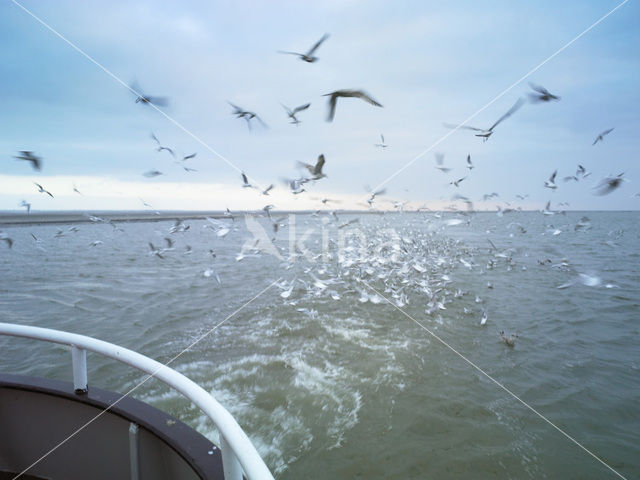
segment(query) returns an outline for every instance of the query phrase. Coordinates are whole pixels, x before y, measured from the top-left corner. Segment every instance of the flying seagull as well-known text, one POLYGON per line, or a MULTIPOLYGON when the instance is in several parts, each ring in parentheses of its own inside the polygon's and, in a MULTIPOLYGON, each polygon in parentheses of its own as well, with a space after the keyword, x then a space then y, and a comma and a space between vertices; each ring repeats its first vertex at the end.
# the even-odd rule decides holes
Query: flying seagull
POLYGON ((251 130, 251 120, 255 118, 266 128, 268 128, 267 124, 254 112, 249 111, 245 110, 238 106, 228 102, 235 110, 231 113, 237 117, 235 118, 244 118, 247 123, 248 129, 251 130))
POLYGON ((332 122, 335 114, 336 105, 338 97, 352 97, 359 98, 373 105, 379 107, 383 106, 367 94, 360 90, 342 89, 344 90, 338 90, 328 94, 322 96, 330 96, 329 103, 329 112, 327 118, 328 122, 332 122))
POLYGON ((557 185, 555 183, 555 179, 557 172, 557 170, 553 172, 554 173, 550 176, 549 180, 545 181, 544 185, 546 188, 555 189, 557 188, 557 185))
POLYGON ((51 198, 55 198, 54 197, 50 192, 43 188, 43 186, 39 184, 34 182, 34 183, 38 188, 39 193, 43 193, 48 194, 51 198))
POLYGON ((624 174, 624 172, 616 176, 609 176, 601 180, 594 188, 596 190, 595 194, 600 196, 609 194, 621 186, 622 182, 626 180, 622 177, 624 174))
POLYGON ((315 43, 305 54, 301 53, 286 51, 278 51, 278 53, 289 54, 298 56, 302 60, 309 63, 315 63, 319 58, 314 56, 315 51, 319 48, 322 43, 329 37, 329 34, 325 34, 322 38, 315 43))
POLYGON ((27 211, 27 214, 31 213, 30 212, 31 206, 32 205, 24 200, 22 200, 20 204, 21 207, 25 207, 27 211))
POLYGON ((390 145, 385 144, 385 142, 384 135, 382 134, 380 135, 381 139, 381 143, 377 144, 374 145, 377 147, 379 147, 383 149, 383 150, 389 146, 390 145))
POLYGON ((492 134, 493 133, 493 129, 503 121, 508 118, 520 108, 521 108, 524 103, 524 99, 519 98, 512 107, 489 128, 485 129, 478 128, 465 125, 459 125, 449 124, 445 123, 444 126, 448 128, 460 128, 480 132, 474 135, 483 138, 483 141, 487 141, 492 134))
POLYGON ((467 177, 463 177, 457 180, 452 181, 449 183, 455 186, 455 187, 459 187, 459 184, 467 177))
POLYGON ((315 165, 308 164, 303 162, 299 162, 299 165, 304 167, 308 169, 312 176, 312 180, 318 180, 326 176, 322 171, 323 166, 325 162, 325 158, 323 154, 320 154, 315 165))
POLYGON ((261 192, 261 194, 266 196, 270 194, 269 193, 274 187, 273 183, 272 185, 271 183, 266 189, 261 192))
POLYGON ((471 171, 474 167, 473 163, 472 165, 470 154, 469 153, 466 160, 467 164, 467 168, 471 171))
POLYGON ((160 142, 153 132, 150 137, 157 143, 156 151, 161 152, 159 151, 165 150, 173 157, 175 158, 175 154, 173 150, 172 149, 168 147, 162 146, 160 142))
POLYGON ((373 208, 373 204, 376 196, 382 195, 386 193, 386 189, 380 189, 382 190, 374 191, 370 196, 368 200, 367 198, 367 203, 369 204, 370 208, 373 208))
POLYGON ((144 173, 142 175, 148 178, 152 178, 161 175, 163 175, 163 173, 157 170, 151 170, 144 173))
POLYGON ((33 169, 38 171, 41 170, 41 158, 36 156, 30 151, 20 151, 20 155, 13 157, 18 160, 22 160, 30 162, 33 169))
POLYGON ((434 167, 444 173, 450 172, 451 168, 445 167, 443 165, 444 158, 444 154, 440 153, 435 153, 436 161, 437 165, 434 167))
POLYGON ((308 103, 294 108, 293 110, 283 104, 281 104, 287 113, 287 114, 291 120, 291 124, 299 125, 302 122, 296 118, 296 113, 305 110, 310 107, 311 103, 308 103))
POLYGON ((241 174, 243 182, 242 188, 254 188, 249 182, 247 177, 245 173, 243 171, 241 174))
POLYGON ((160 107, 164 107, 169 103, 166 97, 151 96, 143 94, 140 88, 135 81, 129 87, 132 92, 137 96, 135 103, 139 103, 147 105, 152 104, 160 107))
POLYGON ((604 136, 605 136, 614 130, 614 128, 610 128, 602 132, 597 136, 592 145, 596 145, 599 141, 603 141, 604 136))
POLYGON ((560 97, 552 94, 545 88, 541 86, 533 84, 534 83, 529 82, 529 86, 537 93, 529 93, 530 102, 534 103, 543 102, 548 102, 552 100, 560 101, 560 97))

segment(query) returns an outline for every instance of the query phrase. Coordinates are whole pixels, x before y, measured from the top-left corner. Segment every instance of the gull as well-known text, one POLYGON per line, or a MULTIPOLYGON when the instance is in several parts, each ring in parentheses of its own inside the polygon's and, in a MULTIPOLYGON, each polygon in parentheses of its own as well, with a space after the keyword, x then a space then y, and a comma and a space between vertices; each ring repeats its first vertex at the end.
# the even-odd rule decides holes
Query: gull
POLYGON ((577 176, 573 175, 571 176, 569 176, 563 177, 563 181, 565 181, 565 182, 573 180, 573 181, 578 182, 579 180, 579 178, 577 176))
POLYGON ((301 186, 309 180, 305 178, 301 178, 299 179, 282 179, 284 183, 288 185, 290 189, 293 194, 299 194, 306 191, 303 187, 301 186))
POLYGON ((41 158, 36 156, 30 151, 20 151, 20 155, 14 156, 17 160, 21 160, 30 162, 33 169, 38 171, 41 170, 41 158))
POLYGON ((182 166, 183 169, 187 172, 196 172, 199 170, 191 168, 186 166, 182 166))
POLYGON ((54 197, 50 192, 43 188, 43 186, 39 184, 34 182, 34 185, 36 185, 38 189, 39 193, 43 193, 48 194, 51 198, 55 198, 54 197))
POLYGON ((148 178, 152 178, 161 175, 163 175, 163 173, 157 170, 151 170, 141 174, 144 176, 148 178))
POLYGON ((274 187, 273 183, 272 185, 271 183, 266 189, 261 192, 261 194, 266 196, 270 194, 269 193, 274 187))
POLYGON ((490 194, 484 194, 482 198, 485 202, 486 201, 499 196, 498 193, 494 192, 490 194))
POLYGON ((543 215, 547 215, 548 216, 553 215, 556 213, 551 210, 551 205, 550 201, 548 201, 543 211, 542 210, 543 215))
POLYGON ((298 162, 299 165, 305 167, 311 174, 313 180, 318 180, 327 176, 321 171, 325 163, 325 158, 323 154, 320 154, 315 165, 308 164, 303 162, 298 162))
POLYGON ((375 199, 376 196, 382 195, 386 193, 386 189, 382 189, 372 193, 367 201, 368 205, 369 203, 370 208, 373 208, 373 203, 375 199))
POLYGON ((235 217, 229 209, 227 206, 225 213, 224 211, 223 215, 226 216, 224 217, 231 218, 234 223, 235 221, 235 217))
POLYGON ((524 99, 519 98, 512 107, 489 128, 488 129, 484 129, 463 125, 443 124, 445 127, 457 129, 458 128, 466 129, 479 132, 481 132, 474 135, 483 138, 483 141, 487 141, 492 134, 495 127, 503 121, 508 118, 519 109, 521 108, 524 103, 524 99))
POLYGON ((102 243, 104 242, 100 240, 96 240, 90 243, 91 248, 92 247, 93 247, 104 244, 102 243))
POLYGON ((154 246, 153 243, 149 242, 148 244, 150 248, 150 255, 154 255, 160 257, 158 258, 164 259, 164 257, 162 255, 162 251, 154 246))
POLYGON ((471 171, 474 167, 473 163, 472 165, 470 154, 469 153, 466 160, 467 164, 467 168, 471 171))
POLYGON ((78 189, 74 183, 73 185, 73 190, 76 194, 77 193, 82 196, 83 195, 78 189))
POLYGON ((243 171, 241 174, 243 182, 242 188, 255 188, 250 184, 246 175, 243 171))
POLYGON ((377 147, 379 147, 383 149, 383 150, 389 146, 390 145, 385 144, 385 142, 384 135, 382 134, 380 135, 381 139, 381 143, 377 144, 374 145, 377 147))
POLYGON ((189 155, 183 157, 181 161, 183 162, 187 160, 195 158, 197 154, 197 152, 196 152, 189 155))
POLYGON ((0 231, 0 240, 4 241, 7 245, 9 249, 11 249, 13 244, 13 239, 12 239, 5 234, 5 233, 0 231))
POLYGON ((621 186, 622 182, 627 180, 623 178, 624 172, 616 176, 609 176, 601 180, 598 185, 592 188, 598 190, 593 194, 601 196, 609 194, 621 186))
POLYGON ((451 168, 446 167, 442 166, 443 164, 444 158, 444 154, 440 153, 435 153, 436 160, 437 166, 436 164, 435 168, 438 169, 444 173, 450 172, 451 168))
POLYGON ((452 181, 449 183, 455 186, 455 187, 459 187, 459 183, 463 181, 467 177, 464 177, 457 180, 452 181))
POLYGON ((521 194, 517 194, 516 197, 521 200, 525 200, 529 195, 527 194, 523 195, 521 194))
POLYGON ((529 82, 529 86, 537 93, 529 93, 530 102, 534 103, 543 102, 547 102, 551 100, 559 101, 560 97, 552 94, 545 88, 541 86, 533 84, 534 83, 529 82))
POLYGON ((162 146, 160 142, 153 132, 152 134, 151 132, 151 137, 157 144, 156 151, 160 152, 164 150, 166 150, 171 156, 175 158, 175 154, 173 150, 172 149, 168 147, 162 146))
POLYGON ((557 188, 557 185, 553 182, 555 182, 555 178, 557 173, 557 170, 553 172, 554 173, 550 176, 549 180, 545 181, 544 185, 546 188, 555 189, 557 188))
POLYGON ((483 310, 483 314, 480 323, 480 325, 485 325, 487 321, 487 316, 486 311, 483 310))
POLYGON ((583 166, 579 164, 577 169, 576 172, 576 176, 583 178, 583 179, 591 175, 591 172, 588 172, 583 166))
POLYGON ((190 226, 184 224, 182 219, 177 219, 172 227, 170 228, 169 233, 172 234, 178 232, 184 232, 188 230, 189 230, 190 226))
POLYGON ((510 347, 514 347, 515 345, 515 337, 516 339, 518 335, 512 334, 508 337, 505 335, 504 331, 502 331, 499 333, 502 340, 505 344, 506 345, 510 347))
POLYGON ((245 110, 240 107, 235 105, 230 102, 228 102, 235 110, 231 113, 237 117, 235 118, 244 118, 247 123, 248 129, 251 130, 251 120, 255 118, 266 128, 268 128, 267 124, 254 112, 249 111, 245 110))
POLYGON ((340 97, 352 97, 359 98, 373 105, 378 107, 382 107, 382 105, 376 101, 366 93, 360 90, 342 89, 343 90, 338 90, 328 94, 322 96, 330 96, 329 103, 329 110, 327 120, 329 122, 333 121, 333 117, 334 118, 337 100, 340 97))
POLYGON ((264 206, 262 209, 267 215, 270 219, 271 217, 270 212, 274 207, 275 209, 275 205, 271 204, 264 206))
POLYGON ((296 113, 305 110, 310 107, 311 103, 308 103, 294 108, 293 110, 283 104, 281 104, 287 113, 287 114, 291 120, 291 124, 299 125, 302 122, 296 118, 296 113))
POLYGON ((163 107, 167 105, 168 101, 166 97, 151 96, 140 93, 142 91, 135 81, 129 87, 132 92, 137 96, 135 103, 147 104, 152 104, 158 106, 163 107))
POLYGON ((306 53, 300 53, 288 51, 278 51, 278 53, 289 54, 298 56, 302 60, 308 63, 315 63, 319 58, 314 56, 315 51, 319 48, 322 43, 329 37, 329 34, 324 34, 321 39, 316 42, 306 53))
POLYGON ((604 136, 605 136, 614 130, 614 128, 610 128, 600 133, 596 138, 592 144, 592 146, 599 142, 599 141, 603 141, 604 136))
POLYGON ((24 200, 22 200, 20 204, 21 207, 25 207, 27 211, 27 214, 31 213, 30 212, 31 206, 32 205, 24 200))

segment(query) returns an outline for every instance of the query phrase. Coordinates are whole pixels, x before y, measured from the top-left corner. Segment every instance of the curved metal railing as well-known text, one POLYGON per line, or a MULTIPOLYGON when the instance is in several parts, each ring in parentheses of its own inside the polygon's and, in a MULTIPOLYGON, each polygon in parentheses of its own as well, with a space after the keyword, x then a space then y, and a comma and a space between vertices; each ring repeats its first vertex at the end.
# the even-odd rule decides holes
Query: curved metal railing
POLYGON ((72 357, 74 384, 76 391, 87 391, 86 350, 91 351, 127 364, 156 378, 178 391, 200 408, 215 424, 220 434, 221 450, 225 480, 242 480, 243 470, 248 480, 273 480, 273 476, 247 436, 229 412, 206 391, 190 379, 167 366, 136 352, 108 342, 77 334, 45 328, 4 323, 0 323, 0 335, 4 335, 27 338, 72 346, 72 357))

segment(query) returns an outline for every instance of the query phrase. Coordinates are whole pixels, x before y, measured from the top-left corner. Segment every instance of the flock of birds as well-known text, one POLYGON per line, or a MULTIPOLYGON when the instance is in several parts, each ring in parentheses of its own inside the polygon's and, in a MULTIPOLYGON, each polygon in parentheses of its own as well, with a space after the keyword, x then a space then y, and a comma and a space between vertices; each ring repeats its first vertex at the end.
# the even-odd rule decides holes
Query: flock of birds
MULTIPOLYGON (((470 253, 455 242, 420 233, 402 238, 392 247, 385 246, 386 239, 378 232, 368 232, 366 245, 352 243, 339 250, 337 244, 330 254, 335 261, 332 265, 325 263, 314 271, 311 267, 305 271, 308 280, 295 279, 280 283, 282 299, 292 305, 298 304, 292 298, 295 287, 301 284, 310 297, 325 295, 335 300, 351 293, 357 295, 359 302, 381 303, 382 299, 364 287, 368 280, 377 279, 383 282, 385 291, 398 307, 406 306, 412 292, 428 298, 426 313, 430 315, 445 309, 451 299, 467 294, 459 290, 450 291, 450 272, 460 264, 473 269, 471 260, 464 259, 470 253), (344 286, 340 292, 334 287, 339 284, 344 286), (362 256, 361 251, 376 252, 362 256)), ((314 164, 299 161, 297 166, 306 173, 294 179, 283 179, 291 194, 299 195, 307 191, 307 186, 327 177, 323 169, 327 160, 321 153, 314 164)), ((487 129, 461 124, 444 123, 445 128, 470 131, 485 142, 492 136, 498 126, 521 109, 526 103, 525 98, 518 98, 513 105, 487 129)), ((365 91, 357 89, 340 89, 327 94, 327 122, 333 121, 339 99, 356 98, 378 108, 383 106, 365 91)), ((264 216, 269 219, 274 238, 267 238, 244 246, 236 260, 241 261, 247 254, 257 255, 269 250, 268 242, 274 239, 285 218, 273 219, 270 213, 276 206, 269 204, 262 209, 264 216)), ((189 227, 179 220, 165 238, 166 248, 159 247, 148 241, 149 254, 163 260, 175 247, 170 235, 186 231, 189 227)), ((162 144, 156 135, 151 133, 156 152, 166 152, 186 172, 197 172, 187 163, 198 154, 176 155, 176 149, 162 144)), ((254 121, 267 129, 267 124, 257 113, 228 101, 232 109, 232 115, 245 121, 250 131, 254 121)), ((529 102, 535 104, 561 101, 560 97, 541 86, 530 83, 529 102)), ((307 52, 278 51, 283 54, 297 56, 300 60, 311 64, 318 61, 317 51, 330 35, 324 34, 307 52)), ((606 195, 620 187, 624 181, 623 173, 602 179, 594 189, 597 195, 606 195)), ((130 89, 136 93, 135 103, 163 107, 168 104, 168 98, 143 94, 135 82, 130 89)), ((209 219, 205 226, 214 230, 217 237, 224 238, 231 229, 224 222, 225 218, 233 220, 235 215, 227 209, 222 220, 209 219)), ((42 171, 43 160, 32 151, 20 151, 14 159, 29 163, 34 171, 42 171)), ((289 122, 297 127, 301 122, 299 116, 311 107, 310 102, 292 108, 282 105, 289 122)), ((252 184, 245 172, 241 172, 242 188, 255 189, 263 196, 268 196, 275 187, 273 183, 265 187, 252 184)), ((356 223, 358 219, 341 224, 336 210, 325 212, 319 210, 314 215, 325 215, 340 229, 356 223)), ((564 177, 564 181, 580 182, 591 174, 582 165, 578 165, 575 175, 564 177)), ((386 194, 385 188, 374 190, 368 189, 367 206, 373 210, 376 198, 386 194)), ((474 211, 472 200, 460 194, 455 194, 452 199, 467 204, 467 212, 459 212, 466 215, 474 211)), ((444 155, 437 153, 435 168, 445 174, 452 170, 444 162, 444 155)), ((500 337, 506 346, 514 347, 516 337, 500 331, 500 337)), ((553 191, 558 188, 555 170, 543 186, 553 191)), ((615 129, 610 128, 597 135, 592 145, 602 142, 615 129)), ((53 193, 39 183, 33 182, 38 192, 54 199, 53 193)), ((158 168, 142 173, 147 179, 163 175, 158 168)), ((115 230, 119 228, 115 223, 88 214, 89 221, 111 223, 115 230)), ((467 177, 452 178, 449 184, 458 189, 467 177)), ((205 276, 211 276, 221 283, 220 277, 212 266, 205 271, 205 276)), ((380 142, 373 144, 384 151, 388 148, 384 135, 380 133, 380 142)), ((14 240, 1 231, 0 237, 11 249, 14 240)), ((466 168, 470 174, 475 167, 469 154, 466 158, 466 168)), ((512 256, 501 254, 508 268, 513 268, 512 256)), ((550 200, 542 212, 545 215, 554 215, 550 200)), ((406 202, 394 201, 393 206, 401 213, 406 202)), ((497 207, 500 216, 516 209, 497 207)), ((488 314, 483 310, 480 325, 486 325, 488 314)), ((322 206, 338 201, 323 197, 322 206)), ((23 200, 20 205, 30 212, 31 204, 23 200)), ((484 196, 483 201, 499 195, 495 192, 484 196)), ((495 264, 493 259, 488 262, 488 268, 493 268, 495 264)), ((100 245, 103 241, 94 241, 92 247, 100 245)), ((73 192, 82 194, 73 184, 73 192)), ((215 258, 215 252, 210 251, 211 258, 215 258)), ((186 253, 191 253, 191 248, 187 246, 186 253)), ((518 195, 523 201, 527 195, 518 195)), ((144 206, 152 207, 142 199, 144 206)), ((60 229, 57 236, 65 235, 60 229)), ((417 210, 430 210, 426 206, 417 210)), ((462 222, 459 218, 449 222, 462 222)))

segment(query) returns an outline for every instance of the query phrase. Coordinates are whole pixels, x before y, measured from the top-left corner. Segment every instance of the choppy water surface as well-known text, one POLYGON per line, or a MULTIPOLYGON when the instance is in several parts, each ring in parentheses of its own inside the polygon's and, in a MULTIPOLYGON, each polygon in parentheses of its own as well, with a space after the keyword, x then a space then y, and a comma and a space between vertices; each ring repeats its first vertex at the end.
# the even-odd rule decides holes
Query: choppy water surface
MULTIPOLYGON (((15 226, 2 228, 15 242, 11 250, 0 244, 0 309, 3 321, 50 327, 90 335, 131 348, 166 362, 215 326, 224 322, 176 360, 173 366, 211 392, 239 421, 278 478, 616 478, 613 473, 428 333, 434 333, 627 478, 640 473, 640 241, 639 213, 589 213, 546 216, 536 213, 455 215, 424 214, 361 215, 359 223, 336 228, 357 217, 298 216, 281 220, 274 247, 266 240, 274 234, 269 220, 188 221, 171 234, 173 222, 101 223, 70 225, 15 226), (513 349, 502 343, 498 331, 517 334, 513 349), (162 249, 162 258, 150 253, 149 242, 162 249)), ((2 371, 70 379, 70 356, 63 348, 15 339, 0 339, 2 371)), ((152 380, 133 395, 167 411, 215 439, 213 425, 178 395, 152 380)), ((90 354, 90 383, 124 393, 143 376, 90 354)))

